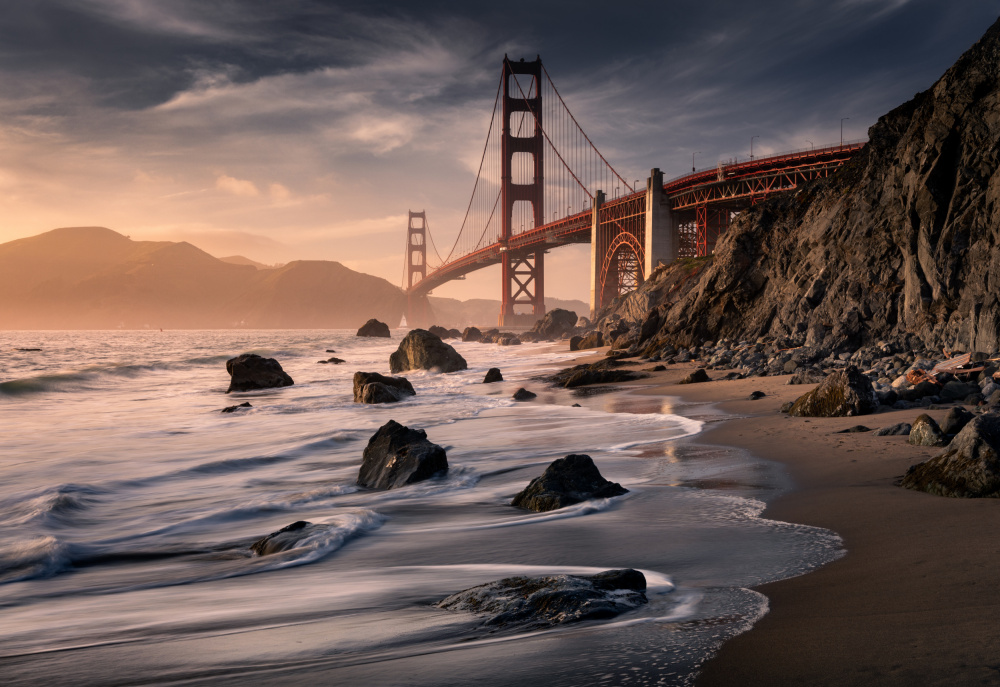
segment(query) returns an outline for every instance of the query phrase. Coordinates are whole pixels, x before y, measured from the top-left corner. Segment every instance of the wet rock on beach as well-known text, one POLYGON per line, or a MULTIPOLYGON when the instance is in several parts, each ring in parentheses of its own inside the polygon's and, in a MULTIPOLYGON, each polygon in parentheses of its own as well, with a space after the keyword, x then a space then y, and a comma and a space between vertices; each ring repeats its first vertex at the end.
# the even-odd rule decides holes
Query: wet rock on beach
POLYGON ((606 619, 634 609, 646 603, 646 581, 642 572, 632 569, 605 571, 594 576, 556 575, 541 577, 510 577, 471 588, 445 598, 436 605, 443 609, 468 612, 484 617, 483 626, 491 630, 528 630, 589 620, 606 619))

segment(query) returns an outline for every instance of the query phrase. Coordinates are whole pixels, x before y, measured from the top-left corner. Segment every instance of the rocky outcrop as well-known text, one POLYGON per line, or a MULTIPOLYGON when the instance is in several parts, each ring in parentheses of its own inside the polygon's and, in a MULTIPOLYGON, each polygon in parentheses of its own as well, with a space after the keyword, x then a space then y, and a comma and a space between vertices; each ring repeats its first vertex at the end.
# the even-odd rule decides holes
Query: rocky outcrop
POLYGON ((526 401, 531 400, 537 397, 537 394, 534 393, 523 388, 518 388, 512 396, 513 400, 518 401, 526 401))
POLYGON ((911 433, 912 425, 909 423, 899 423, 881 428, 872 432, 876 436, 907 436, 911 433))
POLYGON ((259 355, 251 353, 246 353, 226 361, 226 368, 231 377, 230 385, 226 393, 289 386, 294 384, 292 378, 284 372, 280 364, 274 358, 265 358, 259 355))
POLYGON ((490 368, 487 372, 483 381, 483 383, 495 383, 504 381, 500 368, 490 368))
POLYGON ((558 339, 564 334, 572 331, 577 322, 578 318, 577 314, 567 310, 556 308, 546 313, 542 319, 536 321, 529 333, 534 335, 539 339, 558 339))
POLYGON ((514 629, 529 630, 586 620, 611 618, 646 603, 646 581, 642 572, 632 569, 606 571, 592 576, 558 575, 542 577, 510 577, 471 588, 450 596, 437 603, 437 607, 449 610, 468 612, 484 617, 484 627, 494 630, 514 629))
POLYGON ((698 368, 687 375, 678 382, 678 384, 687 384, 702 383, 711 381, 705 369, 703 368, 698 368))
POLYGON ((975 418, 953 439, 944 452, 922 463, 910 467, 902 480, 902 487, 950 497, 1000 497, 1000 415, 987 414, 975 418))
POLYGON ((425 431, 412 429, 390 420, 371 437, 364 451, 362 464, 357 481, 359 485, 375 489, 387 490, 426 480, 448 469, 445 449, 427 440, 425 431))
POLYGON ((411 383, 405 377, 389 377, 373 372, 359 372, 353 376, 353 386, 354 402, 359 403, 373 404, 397 402, 408 396, 415 396, 415 391, 411 383))
POLYGON ((463 342, 477 342, 481 340, 482 336, 482 332, 476 327, 472 326, 466 328, 462 333, 461 337, 463 342))
POLYGON ((294 548, 298 542, 314 533, 321 527, 305 521, 297 521, 254 542, 250 547, 252 552, 259 556, 269 555, 294 548))
POLYGON ((428 331, 434 334, 443 340, 444 339, 452 338, 452 330, 447 329, 447 328, 435 325, 433 325, 428 328, 428 331))
POLYGON ((592 331, 583 336, 577 346, 579 350, 584 350, 601 347, 605 345, 604 338, 601 331, 592 331))
POLYGON ((679 263, 651 276, 635 294, 602 313, 602 318, 616 315, 638 325, 654 307, 663 309, 662 326, 649 341, 688 347, 723 338, 752 341, 760 337, 792 337, 825 350, 848 351, 883 340, 904 343, 907 349, 1000 351, 1000 185, 996 181, 1000 167, 994 144, 1000 139, 1000 21, 929 89, 880 118, 870 130, 867 146, 830 178, 802 185, 797 191, 775 196, 744 211, 718 242, 713 255, 683 287, 671 292, 664 282, 679 283, 687 263, 679 263))
POLYGON ((234 413, 246 408, 252 408, 252 405, 248 402, 244 402, 244 403, 236 405, 226 407, 221 410, 222 413, 234 413))
POLYGON ((956 406, 950 409, 940 427, 943 434, 948 435, 956 435, 976 416, 964 408, 956 406))
POLYGON ((804 417, 831 417, 854 416, 872 413, 878 408, 878 402, 869 379, 853 365, 845 369, 833 372, 816 388, 796 400, 789 412, 790 415, 804 417))
POLYGON ((553 375, 544 378, 544 380, 565 388, 573 388, 595 384, 605 384, 627 382, 647 377, 647 374, 628 370, 616 369, 623 363, 614 359, 607 359, 591 364, 582 364, 562 370, 553 375))
POLYGON ((367 321, 357 332, 356 336, 367 337, 373 337, 390 338, 390 330, 387 324, 381 322, 373 318, 367 321))
POLYGON ((569 349, 571 352, 580 350, 580 344, 583 340, 582 336, 577 335, 573 336, 569 339, 569 349))
POLYGON ((434 370, 447 373, 467 369, 467 364, 464 358, 450 345, 445 343, 437 336, 423 329, 414 329, 408 333, 400 343, 397 351, 391 354, 389 362, 391 372, 395 373, 411 370, 434 370))
POLYGON ((347 361, 336 357, 332 357, 325 360, 316 361, 320 364, 341 364, 347 361))
POLYGON ((542 475, 532 480, 526 488, 514 497, 511 506, 541 512, 554 510, 590 499, 599 498, 608 498, 625 494, 629 491, 617 483, 610 482, 602 476, 590 456, 579 454, 572 454, 555 461, 548 466, 542 475))
POLYGON ((924 446, 941 446, 947 443, 941 429, 935 420, 926 414, 920 414, 913 423, 908 438, 908 443, 913 445, 924 446))

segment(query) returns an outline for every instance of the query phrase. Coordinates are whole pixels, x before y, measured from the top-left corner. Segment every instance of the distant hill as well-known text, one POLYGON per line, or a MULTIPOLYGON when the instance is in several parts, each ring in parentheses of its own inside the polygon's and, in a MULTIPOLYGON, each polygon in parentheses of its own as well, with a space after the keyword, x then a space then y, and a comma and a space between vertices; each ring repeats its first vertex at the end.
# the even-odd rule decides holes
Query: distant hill
POLYGON ((249 265, 254 267, 257 269, 270 269, 282 266, 283 265, 267 265, 250 259, 240 255, 233 255, 235 256, 220 257, 219 260, 228 263, 242 265, 249 265))
MULTIPOLYGON (((500 300, 484 299, 473 299, 462 301, 455 299, 432 297, 428 299, 434 314, 433 318, 435 324, 448 327, 463 327, 472 325, 481 326, 495 326, 500 312, 501 304, 500 300)), ((546 310, 561 308, 575 312, 582 317, 589 317, 589 305, 580 300, 566 300, 551 298, 545 298, 546 310)))
POLYGON ((245 259, 248 264, 234 264, 234 259, 220 260, 186 242, 136 241, 102 227, 70 227, 0 244, 0 328, 9 329, 204 328, 357 328, 372 316, 395 327, 403 315, 407 299, 399 288, 382 279, 359 273, 333 261, 296 261, 278 268, 269 268, 245 259))

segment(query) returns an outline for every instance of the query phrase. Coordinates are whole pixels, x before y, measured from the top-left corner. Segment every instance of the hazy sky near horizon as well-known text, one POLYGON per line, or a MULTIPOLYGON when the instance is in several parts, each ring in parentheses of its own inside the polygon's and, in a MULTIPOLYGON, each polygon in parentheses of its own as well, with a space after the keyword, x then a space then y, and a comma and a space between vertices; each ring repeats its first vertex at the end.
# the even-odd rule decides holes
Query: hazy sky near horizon
MULTIPOLYGON (((749 152, 751 135, 760 154, 838 142, 842 116, 845 139, 861 139, 879 116, 929 86, 997 20, 1000 0, 720 0, 614 3, 403 1, 333 2, 322 0, 0 0, 0 243, 63 226, 104 226, 141 239, 186 240, 218 256, 240 254, 268 264, 296 259, 331 259, 400 284, 407 210, 425 210, 439 246, 453 240, 469 197, 492 108, 502 57, 541 57, 565 100, 596 145, 625 178, 645 178, 653 166, 671 177, 689 170, 693 151, 699 167, 749 152)), ((589 246, 555 249, 547 259, 547 295, 587 300, 589 246)), ((439 296, 499 298, 499 270, 495 267, 435 291, 439 296)))

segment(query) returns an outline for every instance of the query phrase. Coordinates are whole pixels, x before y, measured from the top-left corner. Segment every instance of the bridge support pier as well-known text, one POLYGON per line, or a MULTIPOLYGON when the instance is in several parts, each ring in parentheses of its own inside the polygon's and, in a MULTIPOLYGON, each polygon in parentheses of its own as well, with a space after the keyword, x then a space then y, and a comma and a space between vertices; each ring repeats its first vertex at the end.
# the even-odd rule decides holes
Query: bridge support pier
POLYGON ((545 315, 544 290, 544 250, 540 249, 533 253, 512 255, 508 251, 501 263, 502 281, 504 290, 502 296, 502 308, 497 326, 529 326, 545 315), (531 307, 531 313, 516 314, 514 307, 518 305, 526 305, 531 307))
POLYGON ((659 168, 653 168, 647 181, 645 208, 645 249, 643 274, 646 279, 660 263, 668 264, 678 258, 679 242, 679 227, 671 213, 669 200, 664 190, 663 175, 659 168))
POLYGON ((590 317, 592 321, 602 306, 602 294, 601 271, 603 256, 603 248, 600 244, 600 209, 605 200, 605 193, 599 189, 594 196, 592 207, 591 236, 590 244, 591 248, 591 262, 590 317))

